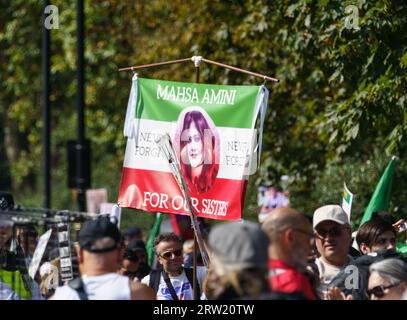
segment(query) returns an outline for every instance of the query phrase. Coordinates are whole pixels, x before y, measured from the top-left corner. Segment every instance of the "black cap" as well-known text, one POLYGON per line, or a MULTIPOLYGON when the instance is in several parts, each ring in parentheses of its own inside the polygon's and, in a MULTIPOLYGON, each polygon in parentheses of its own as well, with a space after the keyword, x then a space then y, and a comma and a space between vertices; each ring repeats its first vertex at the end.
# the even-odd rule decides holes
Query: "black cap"
POLYGON ((141 250, 146 251, 146 247, 145 246, 144 241, 137 239, 135 240, 133 240, 129 243, 127 248, 130 250, 134 251, 141 250))
POLYGON ((97 253, 101 253, 108 252, 114 250, 118 248, 120 244, 121 236, 120 232, 116 225, 111 222, 109 216, 100 216, 96 219, 85 222, 82 228, 79 233, 78 238, 79 244, 82 249, 92 252, 97 253), (115 242, 107 247, 98 248, 100 247, 95 247, 95 242, 102 238, 110 238, 115 242))
POLYGON ((12 196, 10 193, 2 191, 0 191, 0 211, 3 210, 10 210, 14 208, 14 201, 12 196))

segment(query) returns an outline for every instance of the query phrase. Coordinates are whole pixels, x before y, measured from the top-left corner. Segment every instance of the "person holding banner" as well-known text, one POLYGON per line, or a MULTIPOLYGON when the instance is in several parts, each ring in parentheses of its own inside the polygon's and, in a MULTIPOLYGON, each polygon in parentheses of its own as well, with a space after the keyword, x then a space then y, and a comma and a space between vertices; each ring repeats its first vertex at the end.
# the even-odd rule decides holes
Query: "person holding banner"
MULTIPOLYGON (((183 254, 182 241, 180 237, 173 233, 166 233, 158 236, 154 239, 154 250, 157 257, 158 261, 161 266, 160 269, 152 270, 151 273, 142 279, 141 283, 147 285, 155 291, 157 300, 193 300, 194 296, 193 291, 193 268, 183 268, 183 254)), ((203 285, 207 270, 206 267, 197 267, 196 271, 197 283, 196 291, 203 300, 202 291, 203 285)))
POLYGON ((216 129, 209 117, 205 115, 203 109, 194 108, 193 110, 181 113, 178 122, 178 131, 174 143, 177 147, 179 154, 181 170, 189 189, 190 193, 205 193, 211 188, 215 181, 219 170, 219 155, 216 150, 219 150, 219 138, 217 135, 216 129))

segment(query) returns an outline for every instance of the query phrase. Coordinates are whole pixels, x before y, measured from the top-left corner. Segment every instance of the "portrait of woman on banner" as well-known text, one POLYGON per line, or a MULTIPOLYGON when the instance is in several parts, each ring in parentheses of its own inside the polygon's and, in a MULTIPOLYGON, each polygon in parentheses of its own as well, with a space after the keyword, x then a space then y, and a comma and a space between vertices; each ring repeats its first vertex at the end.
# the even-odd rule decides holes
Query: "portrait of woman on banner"
POLYGON ((180 165, 182 174, 187 184, 190 194, 201 194, 206 192, 211 188, 215 181, 219 170, 220 148, 220 140, 218 131, 209 115, 201 107, 190 107, 182 111, 177 122, 177 127, 173 142, 174 148, 179 158, 180 165))

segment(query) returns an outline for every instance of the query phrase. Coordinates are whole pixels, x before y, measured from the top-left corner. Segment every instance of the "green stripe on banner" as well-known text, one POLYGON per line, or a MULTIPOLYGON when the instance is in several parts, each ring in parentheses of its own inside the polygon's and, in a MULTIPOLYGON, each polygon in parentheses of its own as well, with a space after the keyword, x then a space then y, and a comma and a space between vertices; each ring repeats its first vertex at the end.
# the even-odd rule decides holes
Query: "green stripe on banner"
POLYGON ((164 121, 177 121, 180 112, 187 107, 196 106, 202 107, 209 115, 217 126, 244 128, 252 128, 252 117, 253 111, 260 86, 237 86, 215 85, 186 83, 138 78, 138 90, 137 113, 136 118, 164 121))

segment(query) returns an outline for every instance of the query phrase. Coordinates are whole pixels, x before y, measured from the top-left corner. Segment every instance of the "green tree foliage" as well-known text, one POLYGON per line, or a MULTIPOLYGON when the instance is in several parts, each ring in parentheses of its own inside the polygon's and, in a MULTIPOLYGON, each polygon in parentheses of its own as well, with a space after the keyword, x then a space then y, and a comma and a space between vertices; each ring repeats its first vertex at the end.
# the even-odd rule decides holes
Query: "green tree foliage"
MULTIPOLYGON (((344 179, 355 194, 355 212, 361 214, 390 155, 398 154, 402 163, 406 153, 405 137, 407 126, 406 107, 407 31, 407 4, 404 0, 344 1, 337 0, 225 1, 119 1, 86 1, 85 11, 86 19, 86 134, 92 143, 93 187, 108 187, 111 202, 117 195, 125 146, 122 130, 132 73, 118 72, 118 68, 200 55, 207 58, 280 78, 280 84, 266 83, 270 90, 269 110, 267 114, 261 167, 249 186, 246 206, 248 217, 256 218, 256 187, 263 183, 277 183, 282 174, 290 175, 290 188, 293 205, 309 213, 322 203, 339 201, 344 179), (350 15, 346 9, 349 4, 358 7, 358 29, 348 29, 346 22, 350 15)), ((0 1, 0 116, 4 125, 2 129, 14 191, 30 186, 36 196, 32 202, 40 204, 41 136, 41 2, 34 0, 0 1)), ((59 8, 59 29, 51 30, 52 48, 52 119, 53 207, 72 207, 70 195, 66 188, 66 140, 76 138, 75 92, 76 88, 76 2, 57 0, 52 3, 59 8)), ((201 82, 228 84, 261 84, 262 80, 203 63, 201 70, 201 82)), ((193 63, 139 71, 140 76, 183 81, 195 81, 193 63)), ((400 201, 406 198, 404 189, 395 187, 394 194, 400 201)), ((400 181, 404 181, 405 169, 402 165, 396 169, 400 181)), ((404 203, 393 203, 400 208, 404 203)))

